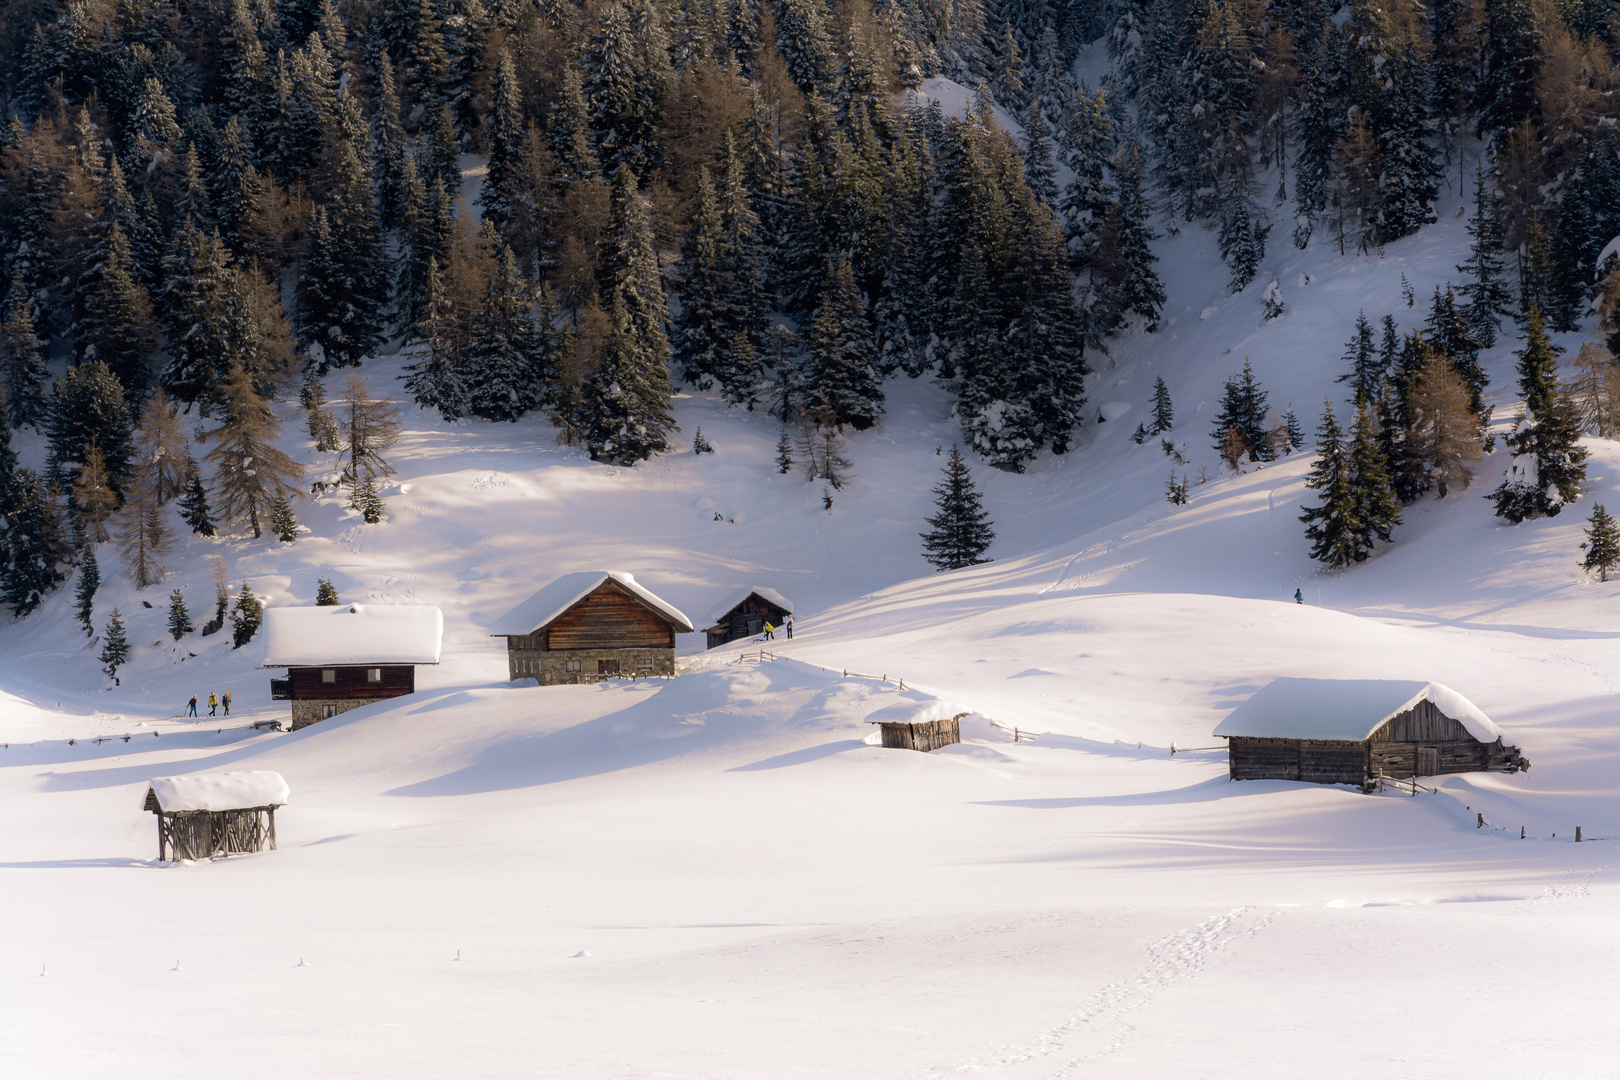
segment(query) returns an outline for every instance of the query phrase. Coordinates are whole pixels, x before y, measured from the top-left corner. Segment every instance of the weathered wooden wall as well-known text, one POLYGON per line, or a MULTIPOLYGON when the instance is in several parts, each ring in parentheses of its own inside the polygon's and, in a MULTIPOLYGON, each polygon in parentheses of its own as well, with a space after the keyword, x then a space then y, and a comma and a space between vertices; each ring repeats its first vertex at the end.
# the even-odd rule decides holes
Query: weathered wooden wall
POLYGON ((674 648, 676 631, 667 618, 612 581, 607 581, 551 623, 543 633, 547 640, 546 649, 551 651, 568 650, 644 648, 674 648))
POLYGON ((366 681, 366 670, 380 665, 336 666, 328 668, 292 668, 289 672, 292 689, 292 700, 344 700, 361 698, 378 699, 400 696, 414 692, 414 665, 381 665, 382 681, 374 683, 366 681), (332 683, 323 682, 322 670, 335 670, 336 681, 332 683))
POLYGON ((1443 714, 1433 703, 1425 699, 1409 710, 1393 717, 1372 734, 1371 742, 1435 743, 1465 740, 1478 743, 1460 722, 1443 714))
POLYGON ((1229 742, 1229 774, 1232 779, 1271 779, 1326 783, 1362 784, 1365 778, 1367 758, 1365 744, 1358 742, 1265 738, 1233 737, 1229 742))
POLYGON ((1386 777, 1402 778, 1479 771, 1497 771, 1512 772, 1527 767, 1517 747, 1505 746, 1500 739, 1488 744, 1470 738, 1426 743, 1373 740, 1369 745, 1369 776, 1376 776, 1381 770, 1386 777))
POLYGON ((920 723, 881 723, 880 728, 883 747, 915 750, 925 752, 944 746, 960 743, 959 717, 946 720, 920 723))
POLYGON ((277 848, 273 806, 225 811, 191 811, 158 815, 160 850, 160 860, 201 860, 227 854, 253 852, 277 848))

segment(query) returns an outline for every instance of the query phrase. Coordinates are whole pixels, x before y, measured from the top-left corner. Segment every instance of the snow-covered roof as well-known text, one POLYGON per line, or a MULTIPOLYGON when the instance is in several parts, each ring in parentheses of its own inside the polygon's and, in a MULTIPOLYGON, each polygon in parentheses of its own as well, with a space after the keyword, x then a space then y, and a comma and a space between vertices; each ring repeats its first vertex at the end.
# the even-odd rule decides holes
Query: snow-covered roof
POLYGON ((1277 678, 1235 709, 1214 729, 1215 736, 1306 739, 1337 741, 1364 741, 1385 722, 1427 698, 1445 715, 1460 722, 1473 738, 1490 743, 1502 734, 1496 725, 1478 708, 1457 692, 1439 683, 1402 680, 1341 680, 1277 678))
POLYGON ((443 629, 442 613, 436 606, 412 605, 343 604, 334 606, 296 607, 270 607, 264 613, 265 667, 297 667, 331 665, 390 664, 437 664, 440 660, 443 629))
POLYGON ((558 578, 496 620, 489 632, 491 636, 521 636, 531 634, 553 621, 605 582, 611 580, 649 605, 671 622, 679 632, 691 632, 693 627, 689 619, 680 611, 638 583, 632 574, 622 571, 576 571, 558 578))
POLYGON ((723 621, 731 611, 751 595, 756 595, 790 613, 794 611, 793 603, 775 590, 760 586, 751 586, 733 592, 723 604, 717 608, 709 621, 712 625, 723 621))
POLYGON ((880 724, 919 724, 951 719, 971 711, 944 700, 930 697, 915 697, 876 710, 866 716, 865 722, 880 724))
POLYGON ((206 811, 220 811, 282 805, 288 803, 290 792, 287 782, 279 773, 268 771, 243 771, 153 778, 148 786, 163 812, 206 811))

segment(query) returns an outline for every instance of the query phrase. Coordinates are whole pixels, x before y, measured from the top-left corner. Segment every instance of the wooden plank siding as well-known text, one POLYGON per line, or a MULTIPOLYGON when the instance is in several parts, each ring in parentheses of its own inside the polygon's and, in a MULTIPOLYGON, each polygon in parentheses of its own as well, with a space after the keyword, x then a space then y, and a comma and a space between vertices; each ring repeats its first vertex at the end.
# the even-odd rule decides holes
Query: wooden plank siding
POLYGON ((289 668, 289 679, 292 685, 292 700, 324 700, 379 699, 406 695, 414 692, 414 665, 382 665, 338 666, 326 667, 289 668), (368 682, 366 674, 369 668, 380 668, 382 678, 381 682, 368 682), (335 682, 324 682, 323 671, 335 671, 335 682))
POLYGON ((908 749, 924 752, 961 742, 959 721, 960 715, 951 719, 916 723, 880 723, 882 746, 886 748, 908 749))
POLYGON ((674 648, 675 630, 669 619, 609 579, 540 631, 546 639, 545 651, 589 650, 639 648, 674 648))
POLYGON ((749 637, 760 632, 767 621, 779 628, 788 612, 782 607, 755 594, 751 594, 727 612, 714 627, 708 628, 706 647, 713 648, 731 641, 749 637))
POLYGON ((1445 715, 1431 702, 1425 699, 1412 708, 1392 718, 1371 734, 1372 742, 1410 742, 1433 743, 1468 740, 1475 741, 1464 726, 1458 721, 1445 715))
POLYGON ((1367 763, 1366 744, 1357 742, 1268 738, 1232 737, 1229 748, 1229 771, 1232 779, 1269 779, 1327 783, 1362 784, 1365 778, 1367 763))

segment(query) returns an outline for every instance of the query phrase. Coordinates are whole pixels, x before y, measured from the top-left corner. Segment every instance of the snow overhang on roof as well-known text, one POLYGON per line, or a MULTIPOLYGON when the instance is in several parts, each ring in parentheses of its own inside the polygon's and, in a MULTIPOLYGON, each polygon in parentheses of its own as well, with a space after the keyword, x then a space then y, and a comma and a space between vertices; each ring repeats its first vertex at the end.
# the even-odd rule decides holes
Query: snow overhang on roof
POLYGON ((333 606, 267 608, 264 616, 265 638, 265 667, 294 667, 376 664, 436 664, 440 662, 443 622, 441 610, 433 606, 400 606, 365 604, 344 604, 333 606))
POLYGON ((752 586, 733 592, 723 605, 717 608, 714 615, 709 620, 710 624, 717 624, 724 620, 732 610, 753 594, 791 613, 795 610, 793 603, 778 592, 766 587, 752 586))
POLYGON ((490 636, 521 636, 533 634, 557 618, 604 583, 611 580, 643 601, 672 623, 679 632, 693 632, 692 623, 683 613, 638 583, 632 574, 620 571, 581 571, 564 575, 549 584, 498 619, 489 631, 490 636))
POLYGON ((289 801, 290 791, 287 783, 279 773, 268 771, 243 771, 155 778, 150 781, 149 788, 163 812, 222 811, 284 805, 289 801))
POLYGON ((1233 710, 1214 730, 1214 736, 1303 739, 1362 742, 1388 720, 1427 699, 1444 714, 1458 721, 1477 741, 1489 743, 1502 736, 1499 728, 1479 709, 1459 693, 1439 683, 1399 680, 1341 680, 1278 678, 1233 710))

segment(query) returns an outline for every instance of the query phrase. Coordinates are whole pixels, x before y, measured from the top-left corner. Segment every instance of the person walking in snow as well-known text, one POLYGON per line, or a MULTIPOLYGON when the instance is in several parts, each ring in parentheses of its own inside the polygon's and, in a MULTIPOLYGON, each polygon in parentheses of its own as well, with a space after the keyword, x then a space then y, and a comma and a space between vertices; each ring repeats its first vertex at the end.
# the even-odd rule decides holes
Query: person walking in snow
POLYGON ((783 625, 787 640, 792 640, 793 636, 793 616, 791 612, 785 616, 783 625))
POLYGON ((228 718, 230 714, 231 696, 231 692, 229 688, 223 693, 222 702, 224 711, 223 715, 228 718))
POLYGON ((1301 589, 1297 588, 1294 598, 1297 604, 1303 604, 1303 595, 1301 589))
POLYGON ((763 640, 774 640, 774 626, 768 621, 766 621, 763 628, 764 632, 763 640))
POLYGON ((194 693, 189 700, 187 711, 187 715, 193 718, 197 717, 197 698, 194 693))
POLYGON ((207 702, 210 708, 210 717, 217 716, 217 696, 211 691, 207 702))

